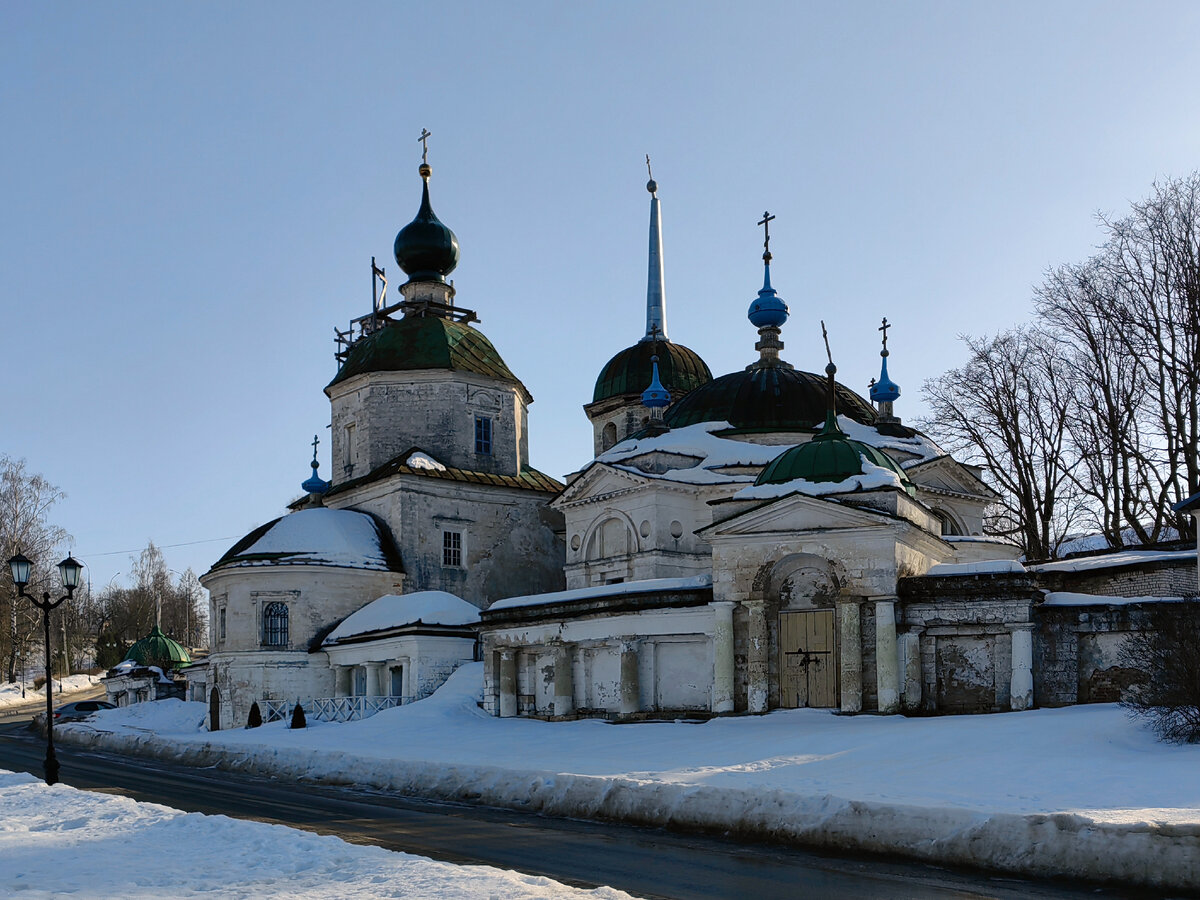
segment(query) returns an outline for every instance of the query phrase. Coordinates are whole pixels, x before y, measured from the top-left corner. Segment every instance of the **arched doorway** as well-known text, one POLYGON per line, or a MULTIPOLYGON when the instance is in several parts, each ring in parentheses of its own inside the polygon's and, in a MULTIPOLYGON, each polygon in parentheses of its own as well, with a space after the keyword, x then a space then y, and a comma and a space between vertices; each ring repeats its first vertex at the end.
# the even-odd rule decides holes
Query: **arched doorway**
POLYGON ((835 601, 841 590, 843 579, 835 564, 827 559, 809 553, 796 553, 783 558, 772 569, 767 592, 768 606, 776 612, 772 639, 775 702, 782 708, 810 707, 835 709, 839 704, 839 662, 836 626, 835 601))
POLYGON ((210 731, 215 731, 220 730, 220 699, 218 691, 215 687, 210 691, 209 706, 210 731))

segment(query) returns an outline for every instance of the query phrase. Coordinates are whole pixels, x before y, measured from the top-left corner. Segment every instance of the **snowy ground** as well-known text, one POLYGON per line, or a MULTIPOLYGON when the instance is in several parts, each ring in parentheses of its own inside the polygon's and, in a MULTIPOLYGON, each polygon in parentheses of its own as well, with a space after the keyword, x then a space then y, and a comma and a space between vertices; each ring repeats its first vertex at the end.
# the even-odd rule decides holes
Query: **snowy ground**
POLYGON ((81 791, 62 785, 49 788, 31 776, 0 771, 0 861, 0 897, 56 898, 68 895, 82 899, 115 897, 296 898, 351 900, 358 898, 600 898, 614 900, 630 896, 607 887, 585 892, 548 879, 480 866, 458 866, 278 826, 181 811, 120 797, 81 791))
MULTIPOLYGON (((45 701, 45 691, 35 689, 31 680, 24 684, 25 697, 22 697, 22 687, 20 683, 6 682, 0 683, 0 710, 9 707, 45 701)), ((57 707, 61 695, 64 702, 69 702, 71 694, 87 690, 100 682, 99 676, 83 675, 74 675, 63 679, 55 678, 53 686, 53 700, 57 707)))
POLYGON ((778 711, 766 716, 715 719, 704 724, 672 723, 609 724, 595 720, 555 723, 490 717, 477 708, 482 665, 463 666, 434 697, 353 724, 321 724, 296 732, 277 723, 253 730, 201 732, 204 705, 167 701, 100 713, 90 726, 66 726, 62 736, 78 743, 125 747, 200 764, 252 768, 336 783, 360 783, 427 797, 465 799, 567 815, 625 819, 650 824, 715 827, 833 847, 899 852, 931 860, 982 865, 1034 875, 1061 874, 1184 888, 1200 884, 1200 746, 1166 746, 1112 704, 996 715, 929 718, 838 716, 819 710, 778 711))

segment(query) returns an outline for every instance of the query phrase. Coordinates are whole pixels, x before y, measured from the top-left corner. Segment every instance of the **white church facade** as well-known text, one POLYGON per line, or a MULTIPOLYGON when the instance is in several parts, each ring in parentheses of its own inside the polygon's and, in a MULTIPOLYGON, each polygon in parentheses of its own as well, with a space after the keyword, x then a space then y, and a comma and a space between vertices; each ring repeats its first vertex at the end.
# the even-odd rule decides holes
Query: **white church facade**
MULTIPOLYGON (((290 513, 239 540, 202 579, 212 596, 212 654, 188 677, 210 706, 210 728, 243 726, 252 704, 353 700, 376 708, 426 697, 463 661, 483 659, 483 707, 497 716, 629 718, 763 713, 779 707, 814 706, 847 712, 970 712, 1016 710, 1103 694, 1125 678, 1111 658, 1112 635, 1138 626, 1137 609, 1127 603, 1102 626, 1068 608, 1047 612, 1045 579, 1076 577, 1040 572, 1016 562, 1017 547, 983 535, 984 509, 996 498, 980 469, 958 462, 893 414, 901 389, 889 378, 886 319, 880 376, 865 399, 838 381, 831 354, 821 375, 793 367, 783 354, 788 307, 773 287, 769 231, 764 235, 764 284, 750 304, 746 368, 714 378, 699 354, 668 338, 658 188, 652 179, 646 333, 606 363, 584 410, 591 424, 595 456, 561 483, 529 466, 529 393, 474 322, 446 278, 458 262, 458 239, 431 211, 428 166, 423 162, 421 210, 396 238, 395 257, 408 278, 393 306, 379 300, 343 334, 338 373, 330 385, 333 472, 330 483, 312 475, 290 513)), ((1130 562, 1155 571, 1162 590, 1195 590, 1195 552, 1191 556, 1130 562)), ((1119 562, 1099 587, 1122 585, 1119 562)))

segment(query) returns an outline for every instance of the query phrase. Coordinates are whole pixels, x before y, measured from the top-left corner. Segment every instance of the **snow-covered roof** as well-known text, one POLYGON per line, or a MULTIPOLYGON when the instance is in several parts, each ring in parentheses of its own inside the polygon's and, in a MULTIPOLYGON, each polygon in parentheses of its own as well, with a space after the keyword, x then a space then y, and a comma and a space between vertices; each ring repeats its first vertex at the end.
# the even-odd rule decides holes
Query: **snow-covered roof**
POLYGON ((706 574, 697 576, 653 579, 625 582, 564 591, 508 598, 496 601, 490 606, 488 611, 531 606, 555 604, 579 600, 594 599, 638 593, 668 592, 710 587, 712 583, 711 575, 706 574))
POLYGON ((1184 562, 1196 559, 1197 551, 1193 549, 1180 551, 1159 551, 1131 550, 1094 556, 1048 562, 1029 566, 1029 571, 1042 572, 1078 572, 1156 562, 1171 561, 1184 562))
POLYGON ((1143 596, 1125 597, 1098 595, 1070 592, 1046 592, 1043 605, 1054 606, 1078 606, 1109 605, 1116 606, 1146 603, 1174 603, 1183 602, 1183 598, 1176 597, 1143 596))
POLYGON ((391 537, 382 524, 369 514, 355 511, 320 508, 308 508, 286 515, 255 530, 239 541, 214 565, 213 569, 244 566, 296 565, 320 565, 388 571, 400 571, 400 562, 391 537))
POLYGON ((323 642, 327 645, 352 637, 399 628, 416 624, 450 626, 470 625, 479 622, 479 610, 464 599, 444 591, 423 591, 402 595, 388 594, 380 597, 350 615, 334 629, 323 642))
POLYGON ((813 496, 820 496, 886 488, 904 489, 900 478, 895 472, 872 463, 864 456, 860 454, 862 473, 837 482, 813 482, 800 478, 777 484, 750 485, 734 493, 734 499, 743 500, 768 499, 782 497, 797 493, 813 496))
POLYGON ((928 570, 927 575, 936 577, 984 574, 1021 574, 1027 571, 1021 563, 1014 560, 987 560, 968 563, 956 564, 935 564, 928 570))
POLYGON ((838 415, 839 428, 850 438, 884 451, 892 450, 914 455, 918 458, 903 461, 902 465, 906 467, 932 460, 945 455, 944 451, 928 437, 918 432, 911 437, 901 437, 882 434, 874 427, 862 424, 848 417, 838 415))

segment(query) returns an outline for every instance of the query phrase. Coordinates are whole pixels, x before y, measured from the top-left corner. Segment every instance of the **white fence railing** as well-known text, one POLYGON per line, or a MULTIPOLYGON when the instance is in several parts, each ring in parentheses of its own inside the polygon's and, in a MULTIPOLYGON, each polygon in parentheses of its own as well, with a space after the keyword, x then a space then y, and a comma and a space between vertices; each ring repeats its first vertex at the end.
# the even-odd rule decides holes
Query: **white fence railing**
MULTIPOLYGON (((306 717, 319 721, 334 722, 354 721, 367 718, 382 710, 402 705, 404 699, 400 697, 359 697, 305 698, 298 701, 304 710, 306 717)), ((258 702, 264 723, 283 720, 289 721, 297 701, 265 699, 258 702)))

